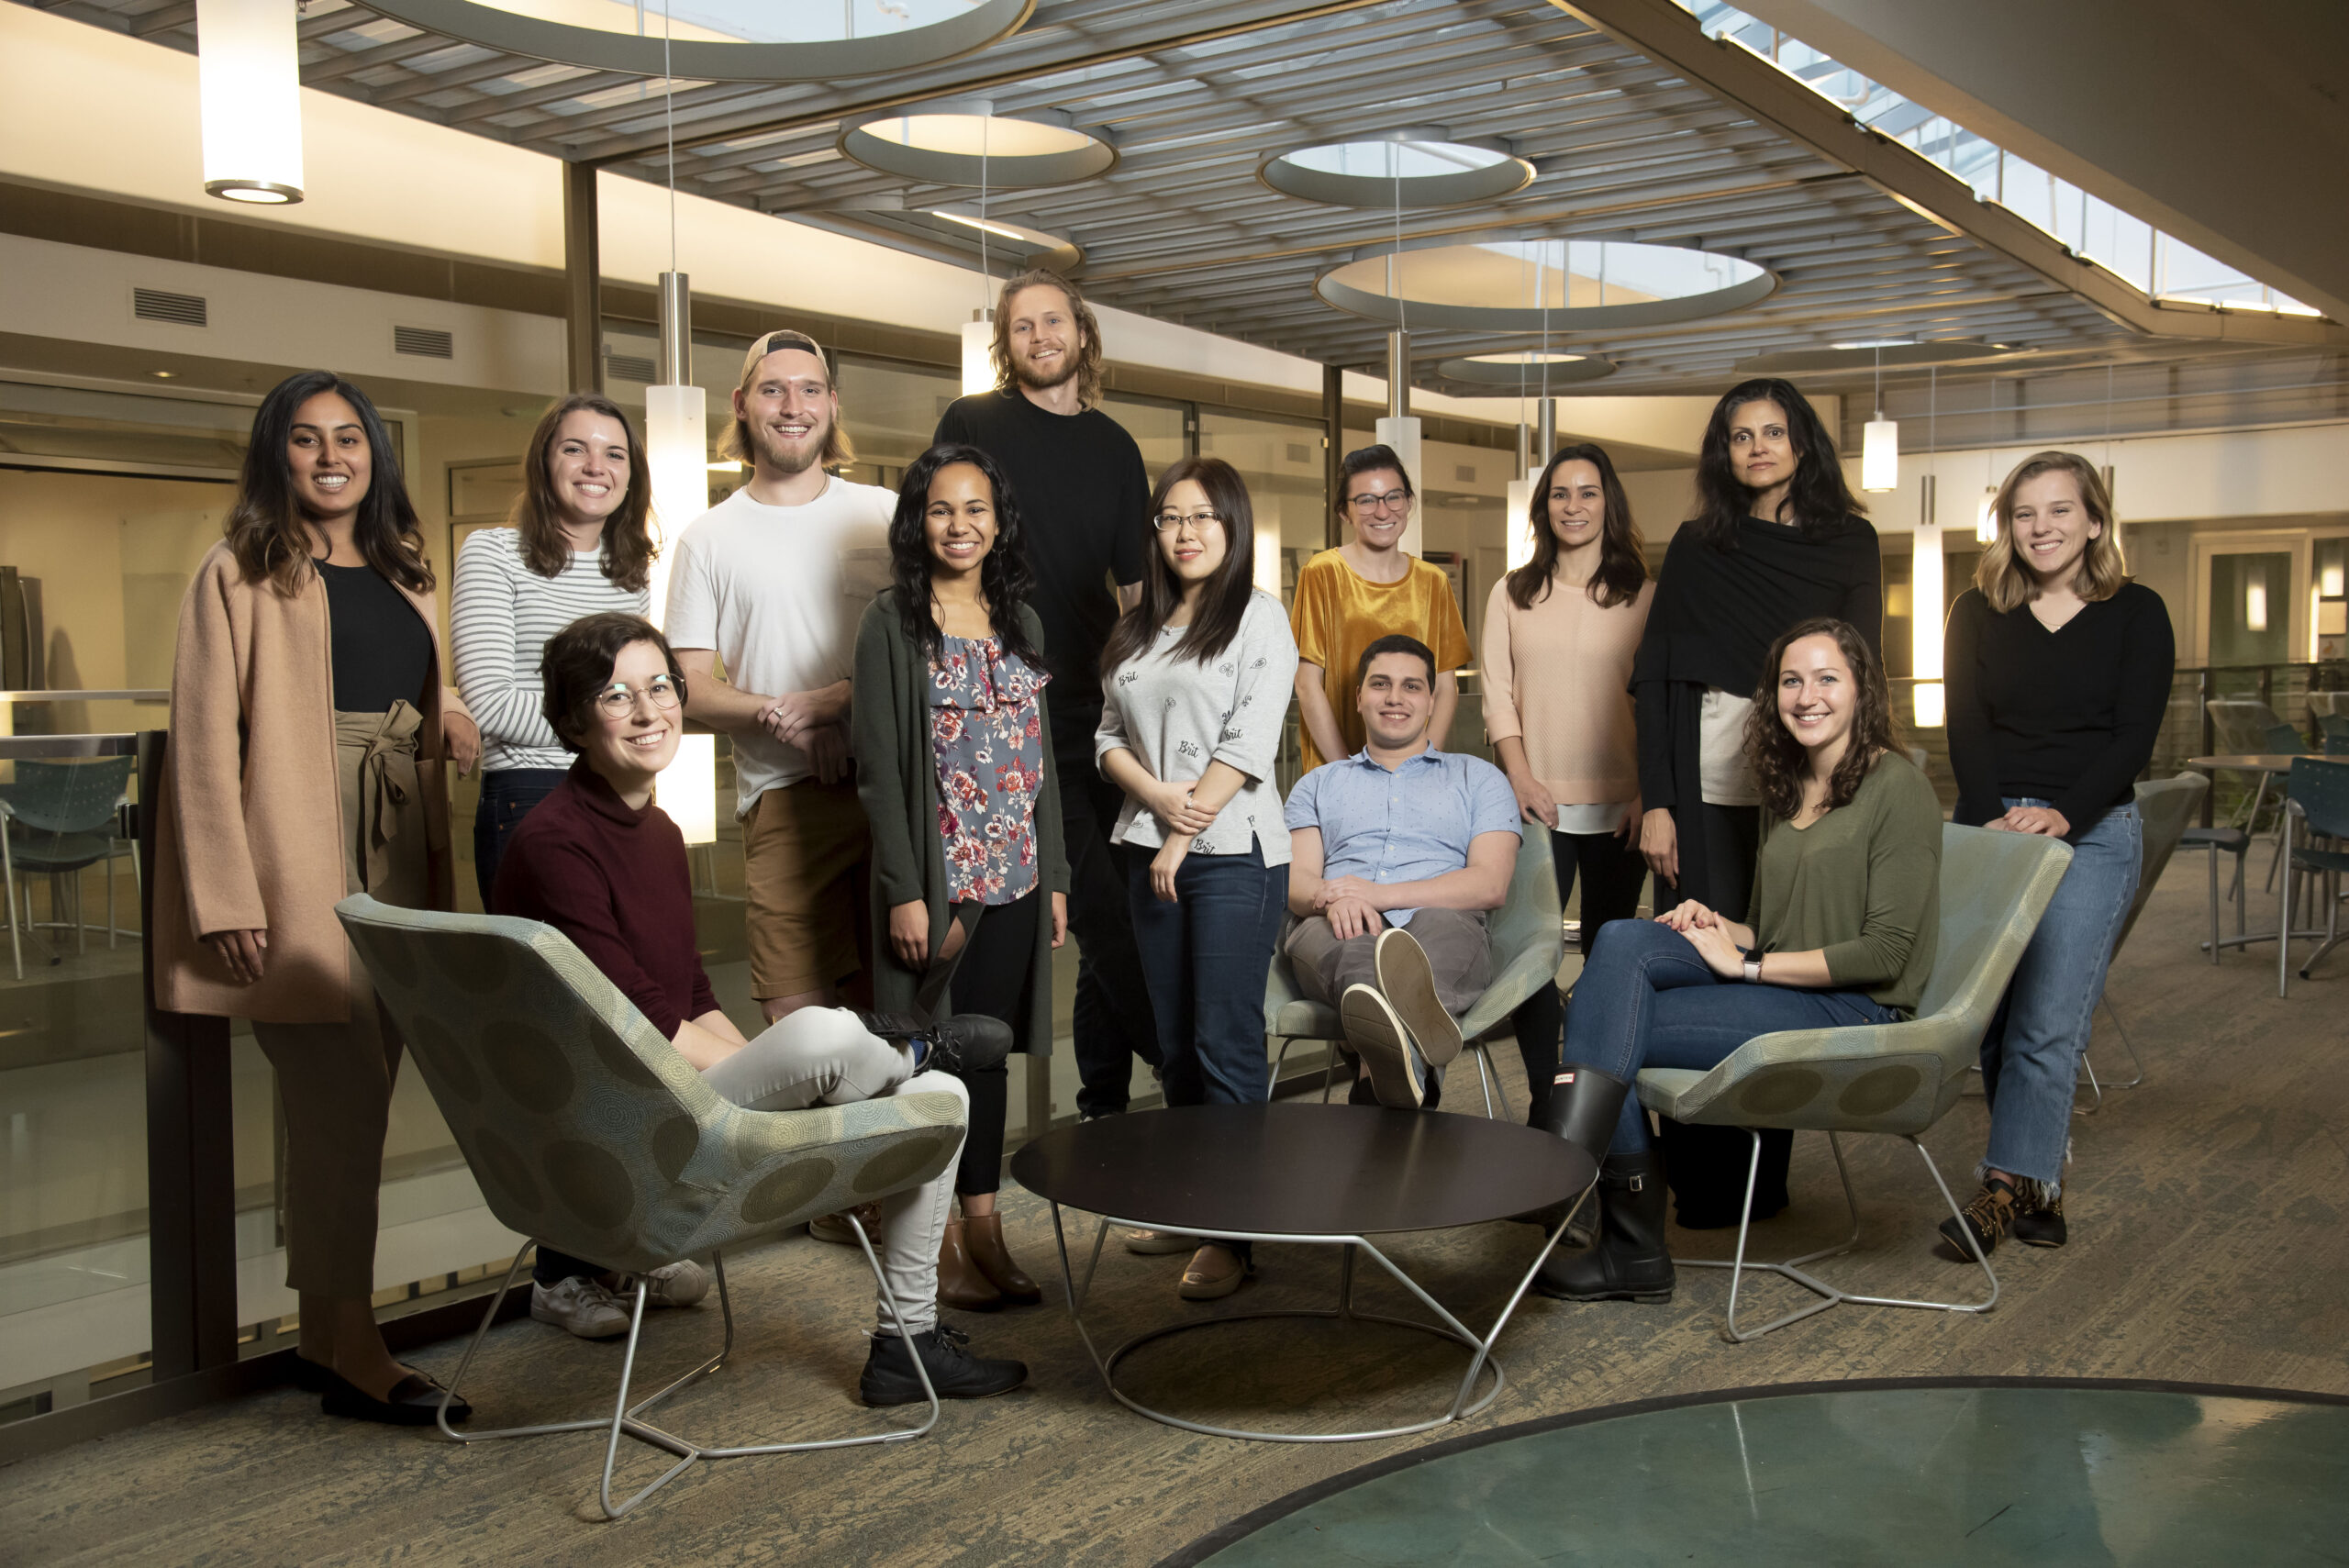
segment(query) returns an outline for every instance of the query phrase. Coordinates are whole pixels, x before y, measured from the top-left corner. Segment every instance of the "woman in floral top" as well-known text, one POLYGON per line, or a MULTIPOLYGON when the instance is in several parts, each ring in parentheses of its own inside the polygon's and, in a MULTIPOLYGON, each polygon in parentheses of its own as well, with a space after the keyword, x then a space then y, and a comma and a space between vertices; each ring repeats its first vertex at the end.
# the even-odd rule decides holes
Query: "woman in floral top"
MULTIPOLYGON (((1015 501, 992 459, 972 446, 939 445, 908 467, 889 532, 893 582, 863 614, 857 642, 851 717, 859 793, 873 831, 877 1006, 885 1010, 921 1011, 925 981, 950 971, 952 987, 926 1001, 930 1013, 987 1013, 1009 1024, 1019 1049, 1043 1057, 1052 1045, 1051 953, 1065 940, 1067 873, 1044 706, 1047 682, 1039 619, 1024 602, 1031 584, 1015 501)), ((967 1309, 1038 1302, 1041 1290, 1008 1253, 996 1207, 1007 1113, 1008 1075, 1001 1066, 968 1077, 972 1110, 955 1186, 962 1217, 948 1223, 940 1262, 940 1300, 967 1309)))

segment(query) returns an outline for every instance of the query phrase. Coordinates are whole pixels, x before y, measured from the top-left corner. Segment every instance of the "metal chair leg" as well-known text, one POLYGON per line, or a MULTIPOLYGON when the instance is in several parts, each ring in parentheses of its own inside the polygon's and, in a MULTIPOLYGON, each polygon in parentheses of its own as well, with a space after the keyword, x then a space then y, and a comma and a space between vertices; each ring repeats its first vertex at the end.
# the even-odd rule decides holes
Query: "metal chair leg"
POLYGON ((2074 1106, 2074 1114, 2084 1117, 2093 1115, 2102 1108, 2103 1094, 2086 1050, 2084 1048, 2080 1066, 2080 1075, 2085 1077, 2093 1096, 2093 1102, 2087 1107, 2074 1106))
POLYGON ((22 923, 28 917, 29 893, 28 889, 26 915, 20 916, 17 899, 17 886, 14 876, 13 857, 5 821, 0 821, 0 873, 4 873, 8 910, 8 918, 15 979, 21 982, 24 977, 22 960, 22 923))
POLYGON ((2142 1084, 2145 1076, 2145 1071, 2141 1058, 2117 1013, 2112 1007, 2108 994, 2099 999, 2108 1017, 2112 1022, 2134 1070, 2134 1075, 2129 1080, 2116 1084, 2115 1088, 2132 1089, 2142 1084))

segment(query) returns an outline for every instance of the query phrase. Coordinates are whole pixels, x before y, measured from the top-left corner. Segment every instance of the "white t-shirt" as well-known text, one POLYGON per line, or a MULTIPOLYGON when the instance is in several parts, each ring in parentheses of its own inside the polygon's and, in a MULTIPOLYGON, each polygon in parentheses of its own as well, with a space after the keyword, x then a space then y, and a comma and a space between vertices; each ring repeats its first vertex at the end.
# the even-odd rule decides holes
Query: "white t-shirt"
MULTIPOLYGON (((715 649, 729 681, 741 689, 772 696, 824 686, 851 677, 857 625, 864 608, 889 579, 887 528, 896 503, 894 492, 832 477, 815 501, 791 508, 763 505, 740 489, 685 528, 671 568, 664 632, 675 649, 715 649)), ((747 815, 763 791, 796 783, 814 772, 806 753, 759 730, 733 734, 739 813, 747 815)))
POLYGON ((1751 806, 1762 804, 1758 784, 1742 751, 1747 720, 1754 706, 1753 699, 1737 696, 1717 688, 1708 688, 1701 700, 1699 750, 1700 794, 1703 803, 1727 806, 1751 806))

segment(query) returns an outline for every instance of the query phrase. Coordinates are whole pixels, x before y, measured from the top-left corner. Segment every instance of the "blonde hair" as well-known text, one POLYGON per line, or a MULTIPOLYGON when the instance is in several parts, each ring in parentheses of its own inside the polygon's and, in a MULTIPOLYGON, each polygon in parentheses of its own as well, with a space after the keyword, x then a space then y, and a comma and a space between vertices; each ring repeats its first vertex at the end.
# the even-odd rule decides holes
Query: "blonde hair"
POLYGON ((1062 292, 1081 331, 1082 342, 1077 353, 1074 377, 1080 406, 1089 409, 1097 405, 1101 397, 1103 353, 1097 320, 1074 283, 1050 269, 1037 268, 1020 273, 1003 284, 994 315, 990 349, 990 359, 998 391, 1009 390, 1016 384, 1008 338, 1010 304, 1018 294, 1032 287, 1049 287, 1062 292))
POLYGON ((2127 581, 2126 563, 2109 493, 2098 470, 2076 453, 2048 450, 2029 457, 2012 470, 1998 489, 1992 507, 1998 523, 1998 539, 1984 551, 1975 572, 1975 584, 1994 609, 2003 613, 2032 601, 2039 592, 2035 579, 2017 557, 2012 539, 2012 513, 2016 493, 2023 484, 2052 472, 2072 475, 2084 506, 2099 531, 2087 541, 2071 585, 2084 601, 2110 599, 2127 581))
MULTIPOLYGON (((736 394, 750 393, 763 360, 774 352, 794 349, 812 355, 824 368, 827 388, 837 395, 837 384, 829 359, 811 337, 792 329, 776 329, 761 336, 747 350, 736 394)), ((737 415, 719 441, 719 457, 754 466, 756 457, 746 419, 737 415)), ((830 422, 818 466, 831 470, 856 462, 853 444, 837 415, 830 422)))

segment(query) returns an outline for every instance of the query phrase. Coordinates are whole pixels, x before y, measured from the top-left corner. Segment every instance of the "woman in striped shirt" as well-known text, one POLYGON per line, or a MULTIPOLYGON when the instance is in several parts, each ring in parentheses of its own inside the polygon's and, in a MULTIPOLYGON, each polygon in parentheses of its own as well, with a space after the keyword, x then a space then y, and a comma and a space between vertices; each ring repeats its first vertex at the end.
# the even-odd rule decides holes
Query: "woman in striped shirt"
POLYGON ((549 408, 530 439, 524 461, 525 488, 515 506, 512 528, 478 530, 459 553, 453 594, 452 642, 457 685, 482 728, 483 782, 474 827, 474 866, 484 907, 506 841, 521 819, 565 777, 571 759, 542 715, 541 650, 550 637, 582 617, 607 610, 648 616, 650 567, 655 552, 649 530, 650 475, 635 431, 618 406, 597 395, 575 393, 549 408))

